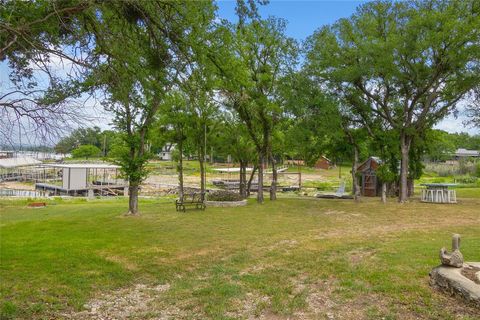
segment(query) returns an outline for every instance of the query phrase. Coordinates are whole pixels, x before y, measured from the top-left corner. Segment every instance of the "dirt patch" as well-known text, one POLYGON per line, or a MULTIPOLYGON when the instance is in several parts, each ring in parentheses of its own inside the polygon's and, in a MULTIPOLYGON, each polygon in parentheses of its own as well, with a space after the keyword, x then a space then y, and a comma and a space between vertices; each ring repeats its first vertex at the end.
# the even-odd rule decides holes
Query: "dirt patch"
MULTIPOLYGON (((305 293, 306 306, 290 315, 281 315, 273 313, 271 309, 272 302, 270 297, 255 291, 246 293, 243 297, 232 300, 231 309, 224 313, 225 317, 241 319, 284 320, 329 319, 327 320, 344 319, 348 320, 381 319, 393 314, 400 319, 418 319, 423 317, 413 310, 409 309, 404 305, 397 303, 390 298, 371 292, 365 292, 352 298, 343 298, 337 292, 340 287, 338 281, 334 278, 309 282, 308 275, 302 275, 292 281, 294 294, 305 293)), ((166 302, 165 294, 170 288, 170 284, 156 285, 138 284, 132 287, 119 289, 109 293, 103 294, 87 303, 84 311, 68 314, 62 314, 63 318, 76 320, 85 319, 101 320, 154 319, 203 319, 204 314, 200 307, 191 301, 166 302)), ((458 311, 458 315, 466 315, 475 314, 473 309, 451 303, 446 297, 443 306, 452 311, 458 311)))
POLYGON ((267 266, 261 265, 254 265, 252 266, 247 268, 239 272, 239 275, 252 274, 260 273, 261 272, 267 268, 267 266))
MULTIPOLYGON (((397 222, 387 225, 379 223, 375 225, 368 224, 364 225, 361 224, 357 225, 347 226, 343 228, 339 228, 326 231, 321 231, 321 235, 314 236, 314 238, 318 240, 338 238, 345 238, 345 234, 351 237, 360 238, 375 236, 391 237, 397 234, 401 234, 405 232, 416 231, 420 230, 421 231, 435 230, 441 228, 451 227, 452 225, 460 226, 465 225, 469 226, 473 223, 478 223, 478 220, 470 220, 465 219, 465 222, 461 223, 458 221, 453 221, 445 219, 432 222, 424 222, 420 221, 414 222, 397 222)), ((351 219, 350 214, 346 218, 351 219)))
POLYGON ((267 248, 270 250, 279 249, 290 249, 297 246, 298 245, 298 241, 293 239, 284 239, 286 240, 281 240, 267 248))
POLYGON ((232 304, 239 307, 235 310, 229 311, 225 313, 226 317, 242 319, 270 319, 272 318, 267 318, 265 314, 262 314, 262 312, 270 303, 270 298, 267 296, 263 296, 257 293, 249 292, 241 299, 236 299, 232 304))
POLYGON ((182 252, 173 257, 176 259, 179 260, 186 260, 195 257, 202 257, 212 255, 218 252, 219 251, 219 247, 214 247, 216 248, 202 248, 197 250, 193 250, 188 252, 182 252))
POLYGON ((328 210, 323 213, 326 215, 338 215, 345 214, 345 211, 332 210, 328 210))
POLYGON ((138 270, 138 266, 137 265, 126 258, 124 257, 107 254, 101 254, 102 257, 108 261, 121 265, 124 268, 128 270, 133 271, 138 270))
MULTIPOLYGON (((70 319, 103 319, 138 319, 147 318, 150 308, 150 304, 162 294, 170 288, 169 284, 153 286, 142 284, 138 284, 133 287, 120 289, 106 294, 102 294, 97 298, 91 300, 84 305, 85 311, 78 312, 67 316, 70 319)), ((173 310, 165 310, 164 318, 167 317, 173 310)))
POLYGON ((34 191, 36 189, 35 188, 34 184, 30 184, 17 181, 6 181, 0 183, 0 188, 9 189, 26 190, 30 191, 34 191))
MULTIPOLYGON (((294 288, 294 292, 307 292, 306 299, 307 307, 303 310, 299 311, 295 313, 293 319, 326 319, 330 320, 339 319, 355 320, 366 319, 382 319, 383 315, 388 315, 392 301, 386 298, 370 292, 367 292, 350 299, 346 299, 335 293, 340 287, 337 279, 332 278, 323 280, 319 280, 313 283, 308 283, 308 278, 304 276, 293 280, 294 288)), ((415 319, 415 317, 405 314, 402 310, 400 319, 415 319)))
POLYGON ((347 253, 349 257, 349 260, 352 265, 356 265, 367 259, 368 259, 374 256, 376 252, 374 249, 368 248, 360 248, 355 250, 354 250, 347 253))

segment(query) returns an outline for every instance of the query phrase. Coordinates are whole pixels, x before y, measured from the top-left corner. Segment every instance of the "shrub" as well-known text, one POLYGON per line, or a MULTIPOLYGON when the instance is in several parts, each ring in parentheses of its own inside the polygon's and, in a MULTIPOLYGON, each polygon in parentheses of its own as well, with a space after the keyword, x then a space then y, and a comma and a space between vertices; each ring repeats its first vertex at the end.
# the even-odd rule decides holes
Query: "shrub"
POLYGON ((329 190, 334 189, 334 187, 332 183, 328 182, 319 182, 315 184, 315 187, 320 191, 325 191, 329 190))
POLYGON ((217 190, 215 191, 209 192, 207 195, 207 200, 210 201, 239 201, 243 200, 242 196, 240 194, 229 191, 223 190, 217 190))
POLYGON ((75 158, 81 158, 85 157, 86 160, 90 157, 95 157, 100 155, 101 154, 101 150, 97 147, 93 145, 82 145, 72 151, 72 157, 75 158))
POLYGON ((480 162, 478 162, 476 168, 476 176, 480 178, 480 162))
POLYGON ((455 177, 455 183, 466 184, 475 184, 477 181, 477 177, 471 176, 459 176, 455 177))
POLYGON ((446 178, 435 178, 430 181, 433 183, 444 183, 448 182, 446 178))

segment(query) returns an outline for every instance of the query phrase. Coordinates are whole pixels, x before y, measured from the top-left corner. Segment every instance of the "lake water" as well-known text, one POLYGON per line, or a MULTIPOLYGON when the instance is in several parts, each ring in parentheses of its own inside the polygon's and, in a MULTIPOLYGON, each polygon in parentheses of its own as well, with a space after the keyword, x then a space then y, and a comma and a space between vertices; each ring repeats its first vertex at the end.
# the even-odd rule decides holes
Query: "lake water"
POLYGON ((45 193, 43 192, 36 191, 30 190, 7 189, 1 189, 0 187, 0 197, 33 197, 31 198, 40 197, 45 197, 45 193))

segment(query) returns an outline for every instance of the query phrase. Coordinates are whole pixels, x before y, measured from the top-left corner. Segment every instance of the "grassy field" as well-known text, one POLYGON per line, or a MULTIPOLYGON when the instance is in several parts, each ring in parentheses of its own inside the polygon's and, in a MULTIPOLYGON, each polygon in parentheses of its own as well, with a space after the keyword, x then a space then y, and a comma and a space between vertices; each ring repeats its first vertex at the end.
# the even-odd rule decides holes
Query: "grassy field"
POLYGON ((25 208, 26 201, 0 201, 1 227, 1 314, 3 319, 97 319, 103 318, 132 319, 241 319, 261 317, 265 319, 424 319, 479 319, 480 312, 452 298, 433 291, 428 284, 428 273, 438 262, 438 249, 450 245, 451 234, 455 232, 462 234, 462 252, 468 261, 480 261, 480 199, 463 200, 457 205, 435 205, 413 202, 402 205, 392 202, 382 206, 377 199, 366 199, 357 205, 352 201, 305 199, 284 199, 259 205, 253 203, 241 208, 209 208, 204 212, 194 210, 177 214, 170 199, 145 199, 141 201, 142 214, 139 218, 125 217, 126 201, 121 199, 85 201, 84 200, 50 200, 48 208, 36 209, 25 208))

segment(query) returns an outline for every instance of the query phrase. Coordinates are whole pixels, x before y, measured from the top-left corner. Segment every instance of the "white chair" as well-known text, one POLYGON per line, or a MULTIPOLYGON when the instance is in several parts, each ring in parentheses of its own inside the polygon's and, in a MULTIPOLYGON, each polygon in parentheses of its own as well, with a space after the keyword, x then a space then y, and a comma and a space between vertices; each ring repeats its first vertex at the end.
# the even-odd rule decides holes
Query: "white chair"
POLYGON ((449 203, 457 203, 456 194, 456 190, 448 190, 449 198, 449 203))
POLYGON ((429 202, 434 202, 434 190, 432 189, 427 189, 426 192, 426 200, 424 201, 429 202))
POLYGON ((442 189, 439 189, 435 190, 435 201, 433 202, 444 203, 444 193, 442 189))

